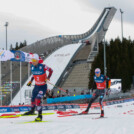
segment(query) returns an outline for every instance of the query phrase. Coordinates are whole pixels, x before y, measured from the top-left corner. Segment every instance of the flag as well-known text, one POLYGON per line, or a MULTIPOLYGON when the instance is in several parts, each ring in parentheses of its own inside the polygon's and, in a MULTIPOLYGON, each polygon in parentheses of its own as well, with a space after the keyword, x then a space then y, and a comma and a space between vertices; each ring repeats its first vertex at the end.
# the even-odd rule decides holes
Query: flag
POLYGON ((18 62, 22 61, 20 62, 25 62, 25 53, 21 51, 18 51, 12 50, 10 51, 14 54, 14 58, 9 59, 12 61, 20 61, 18 62))
POLYGON ((14 54, 12 53, 8 50, 0 50, 0 61, 6 61, 12 59, 10 58, 14 58, 14 54))
MULTIPOLYGON (((34 56, 34 54, 30 53, 22 52, 24 51, 20 51, 10 50, 12 51, 6 50, 0 50, 0 61, 8 61, 8 60, 13 61, 17 61, 21 62, 19 61, 24 62, 31 62, 31 60, 34 56)), ((43 63, 43 58, 42 60, 39 56, 39 63, 43 63)))
POLYGON ((25 56, 25 62, 30 62, 31 60, 31 54, 29 53, 24 52, 25 56))

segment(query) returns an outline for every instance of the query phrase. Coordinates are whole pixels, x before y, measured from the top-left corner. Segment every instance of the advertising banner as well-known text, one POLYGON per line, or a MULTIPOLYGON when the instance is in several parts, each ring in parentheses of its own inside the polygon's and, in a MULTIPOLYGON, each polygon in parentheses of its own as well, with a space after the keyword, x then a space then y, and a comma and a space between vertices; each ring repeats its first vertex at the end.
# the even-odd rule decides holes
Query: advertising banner
MULTIPOLYGON (((10 60, 11 61, 26 62, 31 62, 31 60, 34 56, 35 55, 31 53, 27 53, 22 51, 10 50, 12 51, 6 50, 0 50, 0 61, 6 61, 10 60)), ((43 61, 39 56, 39 63, 43 63, 43 61)))
POLYGON ((14 55, 11 51, 7 50, 0 50, 0 61, 6 61, 12 59, 10 58, 14 58, 14 55))
POLYGON ((111 79, 111 84, 110 91, 111 89, 110 94, 115 94, 121 92, 122 86, 121 79, 111 79))
POLYGON ((92 97, 92 95, 78 95, 74 96, 69 96, 56 98, 48 98, 47 100, 47 104, 50 104, 60 102, 64 102, 78 100, 83 99, 87 99, 92 97))
POLYGON ((0 107, 0 113, 11 112, 11 111, 10 107, 0 107))
POLYGON ((14 54, 14 58, 9 59, 12 61, 19 61, 24 62, 25 60, 25 56, 24 52, 20 51, 16 51, 12 50, 10 51, 14 54))

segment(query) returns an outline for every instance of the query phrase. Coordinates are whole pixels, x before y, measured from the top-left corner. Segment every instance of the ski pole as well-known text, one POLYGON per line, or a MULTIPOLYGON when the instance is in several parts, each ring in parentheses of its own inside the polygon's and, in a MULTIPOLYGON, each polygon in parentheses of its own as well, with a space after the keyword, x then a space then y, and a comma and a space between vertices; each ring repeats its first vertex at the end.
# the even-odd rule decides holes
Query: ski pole
POLYGON ((64 92, 66 92, 66 90, 62 89, 63 88, 57 87, 57 86, 53 84, 48 81, 47 82, 47 83, 63 91, 64 92))
MULTIPOLYGON (((61 90, 66 93, 66 90, 62 89, 63 88, 57 87, 57 86, 53 84, 48 81, 47 82, 47 83, 61 90)), ((31 85, 34 86, 36 85, 31 85)))

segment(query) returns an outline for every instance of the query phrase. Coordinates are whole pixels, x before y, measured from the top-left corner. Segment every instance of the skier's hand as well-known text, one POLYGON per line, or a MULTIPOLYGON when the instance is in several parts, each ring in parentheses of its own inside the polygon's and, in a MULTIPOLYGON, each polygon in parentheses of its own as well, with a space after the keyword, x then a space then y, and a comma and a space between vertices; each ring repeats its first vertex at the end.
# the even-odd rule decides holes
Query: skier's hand
POLYGON ((93 88, 89 89, 93 92, 94 89, 93 88))
POLYGON ((92 87, 90 90, 89 88, 90 94, 91 94, 95 92, 95 91, 92 87))
POLYGON ((30 80, 27 84, 27 86, 31 86, 32 82, 30 80))
POLYGON ((111 91, 109 87, 108 90, 109 91, 111 91))
POLYGON ((47 78, 45 81, 45 82, 50 81, 50 78, 47 78))
POLYGON ((108 85, 108 91, 110 89, 110 85, 108 85))
POLYGON ((106 91, 106 95, 108 95, 108 91, 106 91))
POLYGON ((106 96, 107 94, 109 96, 111 91, 109 87, 106 92, 106 96))

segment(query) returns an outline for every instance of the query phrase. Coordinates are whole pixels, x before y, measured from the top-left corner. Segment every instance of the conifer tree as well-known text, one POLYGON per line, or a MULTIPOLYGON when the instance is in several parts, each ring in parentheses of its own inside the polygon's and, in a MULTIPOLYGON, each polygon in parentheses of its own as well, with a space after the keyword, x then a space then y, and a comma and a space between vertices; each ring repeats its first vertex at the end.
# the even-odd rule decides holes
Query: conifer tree
MULTIPOLYGON (((132 78, 134 75, 134 40, 133 42, 129 36, 129 39, 124 38, 122 42, 121 41, 118 36, 115 40, 111 39, 109 43, 106 43, 106 51, 107 75, 112 79, 122 79, 122 91, 125 92, 129 90, 131 86, 132 82, 132 78)), ((99 50, 98 54, 95 58, 94 62, 92 63, 92 67, 89 76, 89 88, 93 87, 92 86, 94 73, 95 68, 99 67, 102 71, 103 74, 104 72, 104 67, 103 50, 103 43, 101 42, 99 46, 99 50)))

